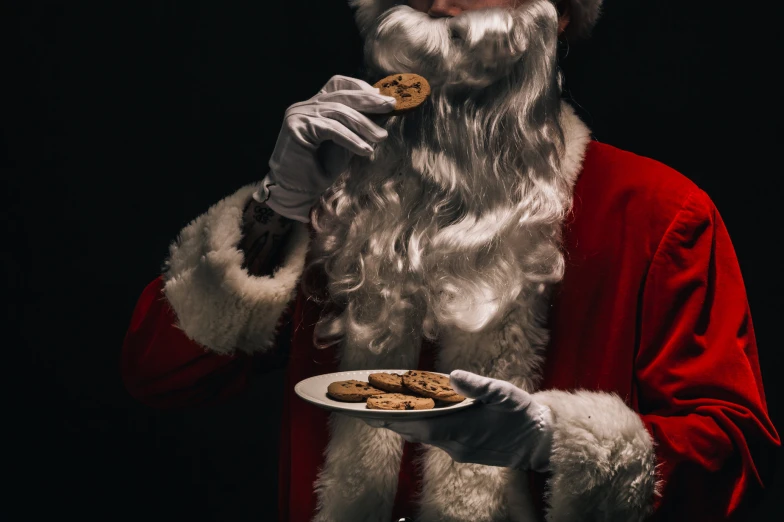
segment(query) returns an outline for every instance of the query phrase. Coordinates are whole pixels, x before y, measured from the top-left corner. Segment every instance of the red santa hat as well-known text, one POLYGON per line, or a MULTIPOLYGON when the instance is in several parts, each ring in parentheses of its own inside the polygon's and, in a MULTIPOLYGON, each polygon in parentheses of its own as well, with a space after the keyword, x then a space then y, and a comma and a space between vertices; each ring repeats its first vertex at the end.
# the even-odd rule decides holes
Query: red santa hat
MULTIPOLYGON (((557 4, 568 5, 570 21, 565 31, 567 37, 574 39, 588 37, 599 16, 603 0, 552 0, 557 4)), ((363 34, 375 18, 387 9, 404 2, 400 0, 349 0, 349 4, 356 8, 356 19, 360 30, 363 34)))

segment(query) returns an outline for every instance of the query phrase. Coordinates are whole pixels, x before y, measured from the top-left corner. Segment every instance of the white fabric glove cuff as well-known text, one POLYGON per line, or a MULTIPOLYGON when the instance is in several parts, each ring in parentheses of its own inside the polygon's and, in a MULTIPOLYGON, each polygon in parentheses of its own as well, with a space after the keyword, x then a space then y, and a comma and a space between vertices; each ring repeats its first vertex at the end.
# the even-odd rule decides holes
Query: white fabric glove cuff
POLYGON ((534 449, 530 452, 528 465, 524 468, 543 473, 550 470, 550 460, 553 441, 554 423, 554 419, 552 411, 548 406, 543 406, 539 418, 538 424, 540 436, 534 449))
POLYGON ((318 196, 306 192, 283 186, 272 179, 271 173, 268 173, 262 181, 260 188, 253 195, 253 199, 258 202, 266 202, 267 206, 281 216, 304 223, 310 223, 310 210, 318 199, 318 196))

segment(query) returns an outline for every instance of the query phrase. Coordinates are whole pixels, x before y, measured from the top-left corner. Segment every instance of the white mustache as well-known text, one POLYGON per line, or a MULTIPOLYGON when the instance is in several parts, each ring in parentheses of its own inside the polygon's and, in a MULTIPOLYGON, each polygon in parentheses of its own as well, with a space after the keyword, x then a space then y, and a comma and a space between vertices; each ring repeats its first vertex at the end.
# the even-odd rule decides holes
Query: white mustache
POLYGON ((425 76, 433 87, 456 85, 471 87, 484 87, 507 75, 524 56, 532 38, 541 38, 542 31, 551 31, 557 35, 558 17, 556 9, 549 0, 535 0, 517 8, 492 8, 468 11, 454 17, 435 18, 404 5, 395 6, 382 13, 371 26, 366 37, 365 53, 368 64, 383 73, 411 72, 425 76))

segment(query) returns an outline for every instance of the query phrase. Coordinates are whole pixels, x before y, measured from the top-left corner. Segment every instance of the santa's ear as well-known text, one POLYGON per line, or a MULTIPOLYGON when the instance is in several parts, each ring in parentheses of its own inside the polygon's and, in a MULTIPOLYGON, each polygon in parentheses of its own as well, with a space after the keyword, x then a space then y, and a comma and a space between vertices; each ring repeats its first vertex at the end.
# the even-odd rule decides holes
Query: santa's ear
POLYGON ((600 15, 603 0, 556 0, 557 5, 560 17, 559 28, 570 40, 574 40, 588 37, 596 23, 600 15))

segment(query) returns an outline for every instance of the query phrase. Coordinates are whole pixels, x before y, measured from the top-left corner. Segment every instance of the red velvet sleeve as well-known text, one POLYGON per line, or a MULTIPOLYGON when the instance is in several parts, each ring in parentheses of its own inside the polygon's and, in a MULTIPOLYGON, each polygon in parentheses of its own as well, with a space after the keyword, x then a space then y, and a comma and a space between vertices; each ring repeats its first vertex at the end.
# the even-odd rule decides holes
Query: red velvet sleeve
POLYGON ((781 441, 768 416, 750 311, 738 263, 727 231, 716 209, 706 194, 697 191, 691 194, 665 234, 653 259, 643 292, 640 347, 636 359, 639 410, 646 427, 655 441, 662 496, 657 499, 655 520, 692 522, 735 519, 764 486, 766 460, 781 441))
POLYGON ((197 406, 223 400, 244 390, 252 374, 267 366, 271 367, 281 362, 280 354, 272 353, 255 356, 242 353, 223 355, 213 353, 188 338, 176 325, 176 316, 162 293, 163 280, 159 277, 147 286, 138 300, 122 347, 121 374, 126 388, 134 398, 152 407, 167 408, 197 406))

